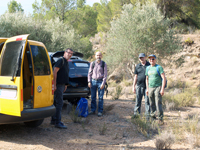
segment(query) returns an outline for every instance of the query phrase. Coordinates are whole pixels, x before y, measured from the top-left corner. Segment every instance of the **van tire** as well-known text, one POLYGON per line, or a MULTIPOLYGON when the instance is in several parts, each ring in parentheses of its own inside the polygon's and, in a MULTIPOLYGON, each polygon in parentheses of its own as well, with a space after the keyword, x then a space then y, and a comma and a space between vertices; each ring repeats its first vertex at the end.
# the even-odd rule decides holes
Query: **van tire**
POLYGON ((44 119, 39 119, 41 120, 37 120, 26 122, 23 123, 28 127, 37 127, 41 125, 43 123, 44 119))

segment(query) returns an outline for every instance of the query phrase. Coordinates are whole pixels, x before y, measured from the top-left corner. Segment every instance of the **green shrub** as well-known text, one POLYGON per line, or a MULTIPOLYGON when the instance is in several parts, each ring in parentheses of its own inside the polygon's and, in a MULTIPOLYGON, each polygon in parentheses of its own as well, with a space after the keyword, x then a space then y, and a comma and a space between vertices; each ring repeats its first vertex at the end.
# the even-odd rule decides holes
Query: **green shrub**
POLYGON ((113 81, 114 82, 109 82, 108 85, 110 87, 115 87, 119 84, 117 83, 113 81))
POLYGON ((165 17, 161 13, 156 4, 152 2, 148 1, 143 5, 138 1, 135 5, 129 4, 123 5, 121 13, 119 17, 111 21, 111 27, 107 35, 107 41, 105 49, 107 54, 104 58, 106 62, 109 66, 110 71, 114 70, 121 63, 126 65, 128 61, 134 60, 138 60, 138 54, 142 52, 149 54, 154 53, 158 54, 160 59, 172 55, 177 52, 181 50, 180 46, 181 42, 180 41, 179 36, 175 35, 174 31, 168 28, 171 24, 169 19, 162 19, 165 17))
POLYGON ((47 48, 48 51, 52 52, 65 50, 67 48, 71 48, 76 51, 84 53, 84 57, 87 58, 91 56, 93 54, 92 49, 92 45, 88 37, 84 38, 77 34, 73 27, 69 24, 64 23, 57 18, 57 19, 52 20, 48 20, 42 19, 44 20, 34 19, 32 16, 24 14, 25 13, 6 13, 0 16, 0 28, 1 26, 0 33, 1 37, 10 37, 18 35, 26 34, 30 34, 29 38, 28 39, 39 41, 44 43, 47 48))
POLYGON ((167 87, 168 89, 175 88, 185 88, 189 87, 189 83, 185 82, 187 81, 182 81, 181 79, 173 80, 170 78, 169 77, 167 87))
POLYGON ((193 106, 195 101, 195 99, 192 94, 188 92, 183 92, 185 93, 181 93, 174 96, 174 100, 175 104, 179 105, 177 106, 180 107, 184 107, 193 106))
POLYGON ((139 114, 138 116, 134 118, 135 117, 131 118, 131 122, 136 125, 137 131, 141 133, 146 137, 150 138, 150 137, 153 133, 158 132, 158 126, 159 125, 155 124, 155 121, 151 122, 151 120, 149 121, 148 122, 144 116, 142 118, 139 114))
POLYGON ((196 92, 192 91, 194 92, 190 92, 193 90, 186 89, 185 91, 179 94, 174 95, 168 94, 166 94, 164 95, 162 100, 163 104, 163 108, 167 110, 174 110, 181 107, 186 107, 193 106, 196 100, 195 96, 194 98, 194 93, 196 92))
POLYGON ((70 111, 69 115, 71 119, 74 123, 81 123, 82 119, 82 118, 78 116, 78 111, 76 111, 76 107, 74 106, 73 105, 72 111, 70 111))
POLYGON ((112 95, 112 99, 114 100, 119 99, 120 96, 122 91, 122 87, 119 85, 118 85, 115 90, 115 91, 112 95))

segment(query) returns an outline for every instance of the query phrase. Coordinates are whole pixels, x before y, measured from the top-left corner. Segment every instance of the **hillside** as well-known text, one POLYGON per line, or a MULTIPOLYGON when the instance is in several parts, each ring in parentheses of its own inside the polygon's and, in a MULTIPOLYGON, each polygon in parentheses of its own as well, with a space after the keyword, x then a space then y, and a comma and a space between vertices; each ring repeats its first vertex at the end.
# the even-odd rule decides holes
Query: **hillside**
MULTIPOLYGON (((173 64, 170 66, 166 65, 164 69, 167 77, 170 80, 179 80, 188 82, 191 86, 196 87, 200 84, 200 42, 200 35, 198 34, 185 34, 179 36, 182 38, 182 42, 183 50, 179 53, 172 57, 177 60, 177 65, 173 64), (190 45, 186 44, 185 41, 189 39, 195 42, 194 43, 190 45)), ((172 64, 169 62, 168 62, 168 63, 172 64)))
MULTIPOLYGON (((29 128, 21 124, 1 125, 0 130, 0 149, 13 149, 18 150, 25 149, 30 150, 34 149, 45 150, 69 150, 73 149, 82 150, 127 150, 131 149, 142 150, 155 150, 156 148, 155 142, 158 135, 164 132, 163 139, 171 136, 172 145, 170 149, 177 150, 191 150, 200 146, 199 137, 199 123, 200 105, 195 101, 194 105, 187 107, 183 107, 176 110, 170 110, 164 109, 164 118, 165 124, 161 126, 157 126, 157 121, 149 123, 155 128, 149 128, 144 120, 140 122, 131 118, 133 114, 133 110, 135 103, 134 98, 135 96, 132 92, 132 79, 128 80, 124 80, 120 83, 110 84, 108 97, 105 96, 103 117, 97 117, 97 115, 91 115, 85 118, 77 118, 73 112, 67 115, 67 107, 65 104, 62 111, 62 121, 67 125, 68 129, 66 130, 61 130, 50 125, 50 117, 46 119, 42 125, 37 128, 29 128), (113 96, 115 96, 115 88, 120 84, 122 88, 122 93, 119 98, 113 101, 113 96), (177 140, 173 139, 173 135, 169 130, 173 130, 177 140), (77 119, 75 124, 75 118, 77 119)), ((183 51, 173 56, 173 59, 184 58, 179 62, 184 62, 180 65, 171 64, 173 66, 165 66, 164 68, 170 87, 177 81, 187 83, 191 87, 198 87, 199 83, 200 75, 199 57, 200 51, 200 44, 199 35, 192 34, 194 35, 180 35, 183 37, 182 42, 189 38, 195 42, 189 46, 183 43, 183 51)), ((167 95, 171 89, 175 93, 176 89, 172 88, 165 91, 167 95)), ((144 102, 143 100, 141 113, 144 113, 144 102)), ((91 100, 88 99, 90 109, 91 100)))

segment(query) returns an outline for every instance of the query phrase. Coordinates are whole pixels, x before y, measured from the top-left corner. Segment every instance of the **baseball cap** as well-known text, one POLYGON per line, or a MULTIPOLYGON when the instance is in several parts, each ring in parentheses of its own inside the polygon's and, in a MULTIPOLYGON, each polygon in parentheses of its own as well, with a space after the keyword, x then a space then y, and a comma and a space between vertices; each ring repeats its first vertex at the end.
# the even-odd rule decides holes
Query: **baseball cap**
POLYGON ((149 58, 150 57, 154 57, 156 60, 156 55, 152 54, 147 57, 149 58))
POLYGON ((139 59, 141 57, 145 57, 145 54, 144 53, 140 53, 139 55, 139 59))

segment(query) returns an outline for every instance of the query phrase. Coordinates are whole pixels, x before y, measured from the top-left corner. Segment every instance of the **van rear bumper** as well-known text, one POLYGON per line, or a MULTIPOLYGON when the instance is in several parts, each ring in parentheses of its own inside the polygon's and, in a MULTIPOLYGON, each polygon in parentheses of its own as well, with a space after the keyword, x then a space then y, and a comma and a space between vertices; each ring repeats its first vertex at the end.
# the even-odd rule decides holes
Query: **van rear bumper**
POLYGON ((56 113, 55 112, 56 110, 54 105, 51 106, 42 108, 30 109, 24 109, 21 113, 21 117, 12 116, 8 115, 0 114, 0 124, 9 124, 23 122, 38 120, 48 117, 49 117, 56 113))

